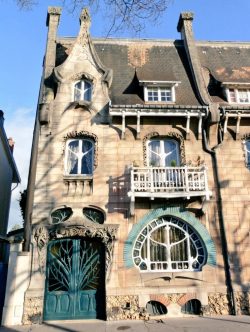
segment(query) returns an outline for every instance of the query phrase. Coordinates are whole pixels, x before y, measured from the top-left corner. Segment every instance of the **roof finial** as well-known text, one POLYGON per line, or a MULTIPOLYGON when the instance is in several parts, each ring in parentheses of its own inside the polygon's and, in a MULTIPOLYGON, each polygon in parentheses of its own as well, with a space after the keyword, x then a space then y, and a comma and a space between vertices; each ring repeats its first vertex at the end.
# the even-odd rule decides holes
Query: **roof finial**
POLYGON ((90 13, 89 15, 89 10, 86 8, 84 8, 81 13, 80 16, 80 23, 81 27, 83 25, 85 25, 85 28, 88 30, 90 26, 91 22, 90 13))

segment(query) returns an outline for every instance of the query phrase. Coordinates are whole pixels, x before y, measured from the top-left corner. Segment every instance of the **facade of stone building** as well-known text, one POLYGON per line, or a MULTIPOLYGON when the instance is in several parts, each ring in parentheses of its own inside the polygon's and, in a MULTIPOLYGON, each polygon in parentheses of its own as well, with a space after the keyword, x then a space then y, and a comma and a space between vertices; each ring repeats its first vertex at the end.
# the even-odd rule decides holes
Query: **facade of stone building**
MULTIPOLYGON (((176 316, 191 313, 208 315, 217 314, 249 314, 250 279, 249 248, 250 221, 248 211, 250 184, 250 44, 235 42, 196 42, 192 30, 193 13, 181 13, 177 28, 181 36, 180 40, 92 39, 89 34, 90 19, 88 11, 83 10, 80 19, 80 31, 76 38, 57 37, 57 30, 61 12, 60 8, 50 6, 47 18, 48 36, 33 144, 26 211, 26 225, 22 259, 27 261, 26 268, 22 262, 23 288, 18 292, 19 305, 15 304, 15 293, 7 295, 4 325, 20 322, 27 324, 48 320, 101 318, 109 320, 126 319, 148 319, 151 315, 176 316)), ((13 254, 19 251, 17 243, 13 254)), ((16 271, 11 280, 18 278, 16 271)))

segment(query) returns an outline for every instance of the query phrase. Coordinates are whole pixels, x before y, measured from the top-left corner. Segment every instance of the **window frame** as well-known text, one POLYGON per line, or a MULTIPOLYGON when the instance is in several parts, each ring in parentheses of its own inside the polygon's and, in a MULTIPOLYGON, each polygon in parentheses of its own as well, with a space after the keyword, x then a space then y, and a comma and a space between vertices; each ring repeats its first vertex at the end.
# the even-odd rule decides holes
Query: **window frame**
MULTIPOLYGON (((202 270, 202 267, 206 265, 207 261, 207 253, 205 245, 199 234, 189 225, 184 221, 176 217, 169 215, 154 219, 145 225, 135 239, 133 246, 132 253, 134 265, 138 268, 141 273, 178 272, 198 272, 202 270), (184 232, 185 236, 181 241, 171 243, 170 238, 170 233, 168 230, 168 236, 167 243, 163 244, 168 254, 168 260, 162 261, 158 260, 158 261, 147 259, 151 254, 150 236, 155 230, 165 226, 178 228, 184 232), (189 246, 186 253, 188 256, 188 260, 176 261, 171 259, 171 248, 173 247, 173 243, 177 244, 185 240, 189 246), (191 241, 196 251, 196 257, 192 257, 191 252, 191 241), (141 253, 143 249, 144 243, 146 243, 146 258, 142 257, 141 253), (201 261, 198 259, 201 257, 201 261), (139 267, 142 265, 143 268, 139 267), (173 267, 175 263, 175 268, 173 267)), ((155 242, 154 238, 152 242, 155 242)))
POLYGON ((250 89, 246 88, 227 88, 226 90, 227 98, 228 102, 232 104, 250 104, 250 89), (247 97, 247 101, 241 101, 240 93, 244 91, 245 92, 246 92, 247 97), (234 94, 233 98, 232 95, 232 94, 234 94))
POLYGON ((156 167, 179 167, 181 163, 180 149, 180 145, 178 141, 175 139, 166 137, 165 139, 164 137, 160 138, 156 137, 148 140, 146 145, 147 149, 147 166, 153 166, 155 165, 149 165, 151 164, 150 157, 150 151, 149 144, 154 141, 159 141, 160 143, 160 147, 161 151, 159 156, 160 158, 160 166, 155 166, 156 167), (175 143, 177 151, 176 156, 177 156, 176 165, 174 166, 169 166, 163 165, 163 159, 167 157, 166 153, 165 152, 165 141, 170 141, 174 143, 175 143))
POLYGON ((175 85, 153 85, 147 85, 145 86, 144 87, 144 98, 146 102, 151 103, 174 103, 175 101, 175 85), (156 89, 157 91, 157 100, 149 100, 149 89, 156 89), (163 100, 163 96, 162 98, 161 93, 162 92, 165 90, 169 90, 170 92, 170 100, 163 100))
POLYGON ((95 143, 92 139, 82 137, 84 138, 72 138, 67 140, 66 143, 65 151, 64 166, 64 175, 67 177, 93 177, 94 168, 95 152, 95 143), (79 143, 79 149, 78 153, 74 153, 79 156, 77 156, 77 173, 70 173, 68 172, 68 168, 69 148, 69 144, 74 141, 78 141, 79 143), (82 160, 83 156, 88 154, 88 153, 92 151, 91 170, 93 171, 90 173, 81 173, 82 165, 82 160), (82 152, 83 142, 85 141, 89 141, 92 145, 92 147, 85 153, 82 152))
POLYGON ((244 138, 243 142, 245 157, 245 163, 246 167, 250 170, 250 137, 245 139, 244 138), (247 145, 249 144, 249 150, 247 146, 247 145))
POLYGON ((84 79, 80 79, 82 80, 75 81, 73 85, 72 98, 74 102, 80 102, 82 101, 87 102, 91 102, 92 98, 93 90, 93 84, 90 80, 84 79), (90 94, 89 98, 85 98, 84 94, 85 94, 86 91, 88 91, 88 89, 90 90, 90 94), (76 89, 78 89, 78 91, 80 94, 80 98, 76 98, 76 89), (80 83, 81 84, 81 88, 77 88, 76 85, 80 83), (89 88, 85 88, 85 84, 89 84, 89 88))

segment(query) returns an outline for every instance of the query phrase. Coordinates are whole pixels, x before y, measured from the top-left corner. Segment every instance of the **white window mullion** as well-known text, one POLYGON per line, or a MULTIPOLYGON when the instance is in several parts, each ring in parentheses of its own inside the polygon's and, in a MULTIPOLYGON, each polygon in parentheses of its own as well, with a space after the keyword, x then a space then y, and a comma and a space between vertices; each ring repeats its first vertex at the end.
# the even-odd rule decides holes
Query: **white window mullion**
POLYGON ((239 103, 239 96, 238 89, 235 89, 235 92, 236 102, 239 103))
POLYGON ((82 151, 82 140, 79 140, 79 144, 78 159, 78 170, 77 174, 81 174, 81 167, 82 151))
POLYGON ((147 269, 150 270, 151 261, 151 257, 150 259, 151 256, 150 251, 151 248, 150 247, 150 236, 151 234, 149 233, 149 229, 147 226, 147 263, 146 261, 147 265, 147 269))

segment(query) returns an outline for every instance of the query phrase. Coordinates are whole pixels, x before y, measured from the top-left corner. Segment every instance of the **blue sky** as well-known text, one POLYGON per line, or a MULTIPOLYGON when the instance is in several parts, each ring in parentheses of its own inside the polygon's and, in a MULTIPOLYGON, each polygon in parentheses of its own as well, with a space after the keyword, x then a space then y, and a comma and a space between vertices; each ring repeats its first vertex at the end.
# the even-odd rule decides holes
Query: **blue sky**
MULTIPOLYGON (((5 128, 8 136, 12 136, 16 142, 14 154, 22 179, 22 184, 13 192, 13 196, 10 217, 10 227, 17 223, 22 224, 17 202, 19 191, 26 187, 33 127, 42 69, 42 63, 46 42, 47 29, 45 24, 46 20, 47 7, 61 5, 59 0, 42 1, 30 11, 22 11, 17 8, 14 0, 0 0, 0 40, 1 44, 0 61, 0 108, 5 112, 5 128)), ((176 28, 180 12, 185 11, 194 11, 194 32, 196 40, 215 40, 250 41, 250 26, 249 22, 250 0, 170 0, 168 10, 163 16, 161 22, 156 27, 149 23, 146 30, 139 36, 142 38, 179 39, 176 28)), ((78 13, 71 15, 64 10, 60 22, 58 34, 62 36, 74 36, 78 33, 79 25, 78 13)), ((92 16, 91 36, 96 37, 105 36, 108 26, 101 14, 92 16)), ((133 37, 131 33, 124 32, 118 36, 125 37, 133 37)))

